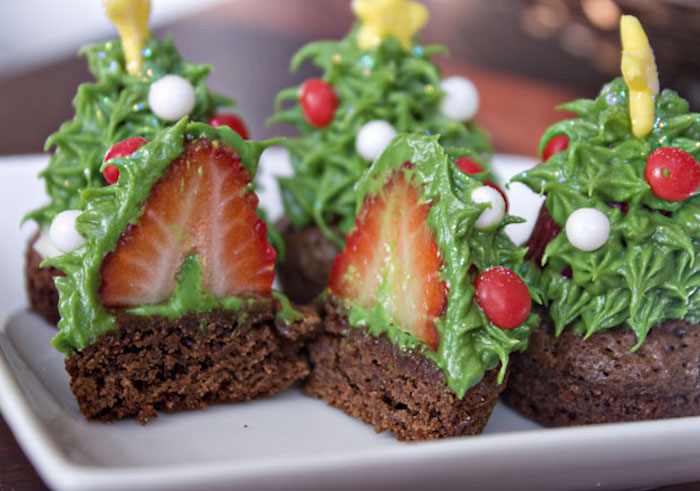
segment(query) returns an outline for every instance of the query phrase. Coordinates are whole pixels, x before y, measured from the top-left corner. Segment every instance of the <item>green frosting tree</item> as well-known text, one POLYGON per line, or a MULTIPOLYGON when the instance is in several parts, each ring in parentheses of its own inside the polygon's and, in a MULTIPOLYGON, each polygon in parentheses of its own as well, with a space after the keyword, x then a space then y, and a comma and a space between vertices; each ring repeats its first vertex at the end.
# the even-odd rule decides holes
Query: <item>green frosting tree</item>
POLYGON ((39 176, 45 181, 50 203, 28 214, 25 218, 34 220, 42 228, 47 227, 59 212, 69 209, 84 209, 85 203, 80 191, 104 186, 105 180, 100 170, 105 153, 113 144, 130 137, 140 136, 150 140, 163 129, 173 124, 159 119, 150 109, 148 103, 149 88, 153 82, 168 74, 175 74, 189 81, 195 89, 195 105, 189 116, 194 121, 207 121, 219 106, 232 105, 232 101, 207 89, 205 82, 211 70, 211 66, 193 64, 182 60, 176 49, 170 36, 162 40, 152 37, 146 42, 142 52, 143 61, 140 74, 132 75, 127 72, 121 40, 112 40, 84 47, 79 53, 87 58, 90 72, 97 80, 80 85, 73 103, 76 112, 73 119, 62 124, 59 130, 47 139, 45 151, 54 150, 48 166, 39 176))
POLYGON ((577 100, 561 107, 577 114, 579 118, 562 121, 549 128, 543 137, 541 149, 555 136, 566 135, 568 148, 551 156, 545 162, 515 178, 546 197, 546 210, 551 218, 540 219, 529 245, 537 248, 537 235, 578 226, 567 223, 574 212, 582 208, 593 208, 607 217, 610 232, 600 247, 587 251, 577 247, 563 230, 535 256, 537 261, 542 254, 541 269, 531 262, 525 264, 530 283, 538 286, 558 334, 567 326, 586 336, 619 325, 634 330, 640 347, 652 326, 667 319, 683 319, 692 323, 700 322, 700 276, 697 272, 700 261, 700 195, 696 192, 700 181, 700 114, 690 112, 688 103, 671 90, 664 90, 655 99, 653 128, 645 136, 635 136, 632 130, 629 106, 629 88, 621 77, 604 87, 595 100, 577 100), (669 188, 686 190, 686 195, 670 199, 662 197, 669 188), (653 178, 653 166, 661 164, 661 174, 653 178), (684 165, 678 164, 681 154, 684 165))
MULTIPOLYGON (((533 325, 538 317, 530 312, 531 299, 526 286, 510 269, 517 271, 521 269, 526 249, 514 245, 504 232, 503 226, 524 221, 509 215, 502 215, 490 226, 476 224, 482 214, 495 204, 473 200, 474 192, 485 188, 482 179, 465 173, 455 165, 438 142, 437 136, 403 134, 396 137, 363 175, 357 185, 354 205, 358 212, 380 194, 388 181, 400 175, 419 191, 420 202, 431 204, 424 224, 432 231, 442 264, 439 269, 439 279, 447 285, 445 310, 435 320, 439 343, 434 348, 391 317, 399 298, 406 301, 414 281, 422 283, 417 290, 423 294, 431 289, 427 278, 411 274, 392 276, 392 271, 398 269, 399 246, 382 243, 382 237, 372 235, 376 229, 365 228, 361 234, 383 251, 379 255, 387 259, 378 270, 381 279, 377 280, 373 269, 368 282, 354 267, 339 266, 334 275, 349 275, 348 284, 376 289, 371 294, 371 306, 363 305, 365 300, 353 298, 352 287, 346 290, 343 278, 332 275, 330 292, 335 294, 338 289, 345 295, 343 312, 352 326, 366 328, 374 337, 385 333, 392 342, 403 349, 416 351, 434 362, 445 374, 449 386, 461 399, 469 388, 481 381, 486 371, 500 367, 498 382, 504 381, 511 353, 524 350, 533 325), (484 294, 478 279, 486 274, 501 273, 505 266, 512 275, 508 281, 495 280, 488 294, 484 294), (508 322, 516 322, 506 327, 486 312, 490 306, 508 304, 508 322), (516 282, 523 288, 516 292, 507 288, 516 282), (482 306, 477 299, 481 287, 484 300, 482 306)), ((347 248, 342 254, 364 259, 365 250, 355 242, 355 248, 347 248)), ((415 312, 425 307, 425 298, 410 296, 415 312)), ((415 229, 402 229, 408 242, 420 234, 415 229)), ((408 263, 408 270, 422 260, 418 254, 408 263)), ((406 225, 404 216, 395 219, 406 225)))
POLYGON ((300 131, 301 137, 286 140, 285 145, 290 152, 294 176, 278 178, 286 215, 295 227, 318 226, 339 248, 343 243, 343 238, 330 228, 337 225, 341 234, 346 233, 353 223, 355 202, 354 187, 371 162, 356 151, 356 136, 369 121, 381 120, 389 124, 399 133, 424 133, 441 136, 439 141, 452 160, 466 155, 475 161, 487 172, 492 150, 487 136, 471 121, 464 123, 450 118, 441 112, 441 104, 446 94, 441 87, 442 79, 439 68, 429 59, 433 55, 446 52, 443 47, 415 44, 406 37, 403 42, 390 34, 385 36, 374 46, 362 50, 359 40, 368 25, 358 23, 343 40, 314 42, 303 47, 291 60, 291 70, 295 72, 305 60, 310 60, 323 71, 322 82, 314 78, 301 86, 284 89, 276 98, 277 113, 269 120, 273 123, 289 123, 300 131))

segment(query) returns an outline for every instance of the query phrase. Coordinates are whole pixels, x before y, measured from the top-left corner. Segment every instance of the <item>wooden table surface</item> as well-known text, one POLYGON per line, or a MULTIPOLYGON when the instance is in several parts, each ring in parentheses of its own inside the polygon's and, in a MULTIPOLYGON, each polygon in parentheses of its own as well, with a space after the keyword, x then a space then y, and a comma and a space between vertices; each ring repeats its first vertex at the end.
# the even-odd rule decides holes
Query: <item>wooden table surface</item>
MULTIPOLYGON (((281 89, 318 73, 308 65, 296 74, 290 74, 287 69, 290 56, 303 44, 311 40, 342 37, 353 21, 347 0, 237 0, 206 11, 158 30, 157 35, 172 32, 183 57, 191 61, 210 63, 215 67, 209 83, 212 89, 233 97, 238 102, 236 111, 244 117, 254 139, 290 133, 288 128, 265 128, 264 121, 273 111, 273 96, 281 89)), ((450 2, 425 0, 432 12, 431 22, 422 32, 425 43, 440 43, 449 46, 454 56, 437 60, 447 75, 460 74, 472 79, 480 90, 481 104, 477 119, 491 134, 497 151, 535 156, 540 137, 548 126, 565 115, 554 110, 555 105, 577 97, 595 95, 584 90, 559 86, 544 80, 490 70, 476 63, 466 44, 462 21, 469 15, 490 15, 487 1, 450 2)), ((79 83, 90 78, 83 60, 67 58, 0 81, 0 154, 41 153, 46 136, 74 114, 70 103, 79 83)), ((0 490, 46 489, 15 441, 5 422, 0 417, 0 490)), ((483 39, 485 44, 478 49, 497 51, 498 37, 519 34, 489 32, 489 25, 481 25, 481 32, 470 32, 471 39, 483 39)), ((690 484, 675 489, 700 489, 690 484)))

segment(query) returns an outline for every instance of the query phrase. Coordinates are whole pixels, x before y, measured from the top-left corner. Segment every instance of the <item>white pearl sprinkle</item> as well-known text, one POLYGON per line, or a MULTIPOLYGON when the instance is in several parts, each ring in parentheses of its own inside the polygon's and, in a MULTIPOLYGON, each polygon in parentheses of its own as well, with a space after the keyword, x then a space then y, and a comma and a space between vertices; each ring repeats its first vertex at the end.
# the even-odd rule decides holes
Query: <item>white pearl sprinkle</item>
POLYGON ((368 122, 360 128, 356 136, 355 143, 356 152, 365 159, 371 162, 375 160, 384 150, 397 133, 393 126, 384 120, 374 120, 368 122))
POLYGON ((602 212, 593 208, 580 208, 575 211, 568 217, 565 227, 566 235, 569 242, 575 247, 583 251, 589 252, 597 249, 603 245, 607 240, 610 234, 610 223, 608 217, 602 212))
POLYGON ((475 223, 475 227, 479 230, 486 230, 491 229, 499 225, 505 216, 505 201, 499 192, 495 189, 489 186, 482 186, 473 190, 470 196, 475 203, 488 203, 492 206, 483 211, 475 223))
POLYGON ((49 229, 49 234, 51 242, 55 248, 63 253, 67 253, 71 252, 83 244, 85 240, 78 232, 75 225, 76 219, 83 213, 78 210, 66 210, 56 215, 49 229))
POLYGON ((440 111, 449 118, 460 122, 472 119, 476 114, 479 107, 479 94, 474 84, 468 79, 458 76, 453 76, 443 79, 440 83, 440 87, 445 93, 440 105, 440 111))
POLYGON ((170 74, 163 77, 151 84, 149 91, 148 99, 149 107, 156 116, 162 120, 171 122, 176 121, 185 116, 191 113, 195 105, 195 89, 189 81, 181 76, 170 74))
POLYGON ((39 254, 42 259, 45 259, 53 257, 62 255, 63 253, 56 248, 51 241, 49 230, 48 228, 43 228, 40 232, 39 238, 34 243, 34 250, 39 254))

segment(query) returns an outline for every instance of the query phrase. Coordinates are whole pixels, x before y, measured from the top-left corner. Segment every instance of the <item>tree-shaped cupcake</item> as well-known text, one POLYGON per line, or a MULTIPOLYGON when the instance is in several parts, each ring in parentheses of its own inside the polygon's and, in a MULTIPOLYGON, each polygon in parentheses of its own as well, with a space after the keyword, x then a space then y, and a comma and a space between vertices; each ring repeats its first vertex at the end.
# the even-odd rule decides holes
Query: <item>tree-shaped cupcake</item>
POLYGON ((473 121, 479 102, 478 93, 470 81, 461 77, 442 78, 438 67, 429 60, 431 56, 445 51, 442 47, 417 45, 413 34, 427 22, 428 14, 423 4, 405 0, 359 0, 351 3, 359 22, 343 40, 315 42, 302 48, 290 62, 294 71, 306 60, 310 60, 323 71, 322 77, 309 79, 300 86, 284 90, 277 97, 278 112, 271 118, 272 122, 293 124, 302 135, 286 141, 295 174, 278 179, 288 222, 281 226, 287 251, 279 272, 285 288, 293 298, 305 301, 314 297, 326 284, 332 260, 343 244, 343 236, 353 224, 355 196, 353 188, 362 174, 398 132, 416 132, 438 135, 449 156, 470 172, 487 172, 491 149, 488 139, 473 121))
POLYGON ((53 268, 40 268, 42 259, 70 251, 81 238, 73 232, 75 218, 86 205, 80 191, 101 187, 118 179, 115 165, 100 171, 103 161, 119 158, 129 154, 150 140, 160 131, 186 115, 196 121, 208 122, 214 126, 228 125, 247 138, 245 126, 234 114, 217 114, 219 107, 231 105, 232 101, 207 89, 206 79, 211 70, 210 66, 192 64, 181 59, 171 38, 159 39, 151 34, 146 23, 151 9, 149 0, 104 0, 105 10, 116 26, 121 38, 84 47, 81 52, 87 59, 90 71, 96 80, 81 85, 74 100, 75 116, 47 139, 46 150, 54 149, 48 167, 39 175, 45 182, 49 203, 28 214, 24 219, 36 221, 40 229, 27 249, 27 286, 32 307, 51 323, 58 322, 57 295, 52 279, 61 272, 53 268))
POLYGON ((507 400, 526 415, 546 424, 562 425, 656 418, 700 414, 700 380, 697 376, 700 347, 700 278, 697 267, 700 260, 700 195, 700 114, 689 112, 688 103, 671 90, 660 90, 653 54, 638 19, 623 15, 621 22, 623 76, 606 85, 596 99, 576 101, 562 106, 580 117, 557 123, 546 131, 541 146, 545 162, 515 178, 547 197, 528 245, 530 261, 527 270, 531 281, 540 289, 546 310, 542 312, 542 328, 533 335, 527 353, 515 358, 507 400))
POLYGON ((503 387, 510 353, 524 349, 535 315, 530 315, 531 299, 527 286, 516 272, 521 266, 526 249, 515 246, 503 232, 504 225, 521 221, 505 214, 505 203, 499 192, 456 166, 439 144, 437 135, 398 135, 361 177, 356 188, 356 218, 343 250, 334 260, 327 291, 320 304, 323 320, 323 333, 307 346, 313 370, 303 390, 374 426, 377 431, 391 430, 400 440, 420 440, 480 433, 485 425, 503 387))

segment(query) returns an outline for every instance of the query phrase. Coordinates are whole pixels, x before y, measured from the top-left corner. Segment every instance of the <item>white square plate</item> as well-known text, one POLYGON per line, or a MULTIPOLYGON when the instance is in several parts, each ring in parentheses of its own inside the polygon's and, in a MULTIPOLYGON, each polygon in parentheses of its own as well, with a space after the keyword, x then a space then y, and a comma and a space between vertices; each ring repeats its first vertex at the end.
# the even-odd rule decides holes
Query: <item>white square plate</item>
MULTIPOLYGON (((294 387, 274 397, 245 404, 221 405, 205 410, 162 415, 143 428, 133 420, 107 424, 85 422, 69 389, 62 356, 48 344, 55 331, 35 315, 28 312, 22 273, 24 248, 33 228, 17 228, 21 215, 46 199, 36 174, 46 164, 45 156, 0 158, 0 225, 5 234, 0 246, 0 266, 4 274, 0 287, 0 401, 4 417, 28 456, 47 484, 57 489, 256 489, 285 488, 310 489, 361 489, 366 487, 506 489, 610 489, 657 485, 700 480, 700 417, 657 421, 545 430, 499 404, 483 435, 417 444, 400 443, 388 434, 376 435, 373 429, 316 400, 302 396, 294 387)), ((271 174, 278 161, 272 151, 263 161, 261 200, 275 216, 281 211, 271 174)), ((541 201, 518 185, 509 190, 511 212, 533 220, 541 201)), ((502 179, 532 165, 532 159, 498 155, 495 168, 502 179)), ((529 226, 519 226, 512 232, 518 240, 528 236, 529 226)))

